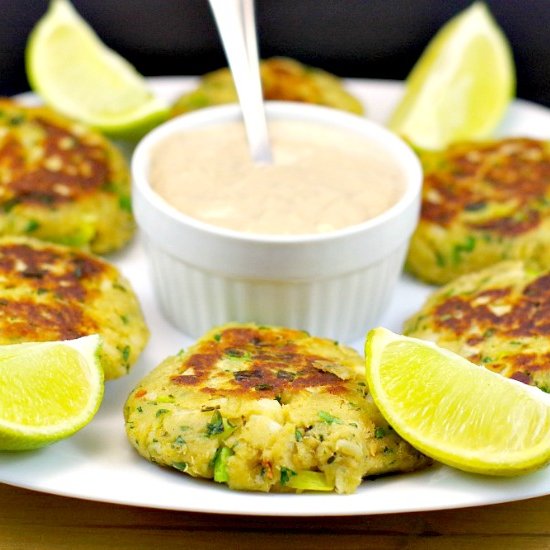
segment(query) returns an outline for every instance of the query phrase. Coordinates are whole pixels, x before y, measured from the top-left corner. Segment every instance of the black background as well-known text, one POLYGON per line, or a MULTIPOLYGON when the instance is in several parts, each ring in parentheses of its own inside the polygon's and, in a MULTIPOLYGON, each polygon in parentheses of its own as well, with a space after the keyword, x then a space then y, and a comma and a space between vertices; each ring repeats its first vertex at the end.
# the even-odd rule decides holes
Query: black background
MULTIPOLYGON (((472 1, 462 0, 256 0, 261 56, 285 55, 328 70, 341 76, 393 79, 404 79, 428 41, 442 24, 454 14, 470 5, 472 1)), ((226 64, 206 0, 74 0, 74 5, 107 44, 129 60, 146 76, 200 74, 226 64)), ((550 106, 550 0, 494 0, 486 2, 511 42, 517 66, 518 96, 550 106)), ((47 0, 0 0, 0 94, 11 94, 28 89, 24 71, 24 48, 29 31, 48 6, 47 0)))

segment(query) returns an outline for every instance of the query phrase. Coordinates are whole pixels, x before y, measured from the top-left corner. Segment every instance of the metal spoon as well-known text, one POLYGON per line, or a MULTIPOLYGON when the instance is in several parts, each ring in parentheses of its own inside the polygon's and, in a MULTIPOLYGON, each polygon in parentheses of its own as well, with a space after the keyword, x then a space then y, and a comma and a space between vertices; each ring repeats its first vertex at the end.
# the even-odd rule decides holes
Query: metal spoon
POLYGON ((252 158, 255 163, 272 163, 272 156, 264 108, 260 75, 254 11, 254 0, 209 0, 210 4, 234 80, 240 104, 249 146, 252 158))

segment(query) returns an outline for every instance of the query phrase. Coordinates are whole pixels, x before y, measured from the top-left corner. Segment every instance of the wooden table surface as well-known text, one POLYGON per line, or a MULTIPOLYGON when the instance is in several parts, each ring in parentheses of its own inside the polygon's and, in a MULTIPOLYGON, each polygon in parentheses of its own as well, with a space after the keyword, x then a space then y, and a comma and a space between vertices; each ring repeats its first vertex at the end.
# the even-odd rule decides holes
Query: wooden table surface
POLYGON ((0 484, 0 550, 39 550, 43 549, 76 550, 106 549, 127 550, 147 549, 156 550, 193 550, 197 548, 259 550, 278 548, 308 550, 355 548, 380 550, 437 548, 458 550, 462 549, 535 550, 550 549, 550 496, 499 505, 432 512, 347 517, 303 518, 248 517, 177 512, 116 505, 55 496, 0 484))

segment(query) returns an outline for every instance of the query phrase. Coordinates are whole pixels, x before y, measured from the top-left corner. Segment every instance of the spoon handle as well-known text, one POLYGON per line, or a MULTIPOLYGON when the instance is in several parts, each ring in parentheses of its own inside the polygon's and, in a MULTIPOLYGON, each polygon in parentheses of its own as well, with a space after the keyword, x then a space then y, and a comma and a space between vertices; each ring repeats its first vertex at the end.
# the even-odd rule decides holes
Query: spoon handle
POLYGON ((209 0, 210 4, 236 86, 252 158, 254 162, 267 164, 272 162, 272 158, 264 109, 260 75, 253 0, 209 0))

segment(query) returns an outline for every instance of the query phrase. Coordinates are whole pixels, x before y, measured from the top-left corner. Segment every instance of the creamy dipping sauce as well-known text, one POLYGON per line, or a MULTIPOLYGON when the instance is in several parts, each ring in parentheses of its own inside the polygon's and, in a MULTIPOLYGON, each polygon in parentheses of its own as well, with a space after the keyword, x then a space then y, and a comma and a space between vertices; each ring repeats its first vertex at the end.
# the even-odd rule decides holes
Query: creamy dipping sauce
POLYGON ((153 189, 169 203, 185 214, 207 223, 244 232, 264 234, 302 234, 321 233, 361 223, 380 214, 395 204, 404 191, 404 175, 392 160, 390 155, 379 146, 360 134, 312 122, 285 120, 275 120, 268 124, 274 160, 272 165, 256 165, 251 161, 243 125, 239 121, 214 125, 172 135, 160 143, 152 153, 149 176, 153 189))

